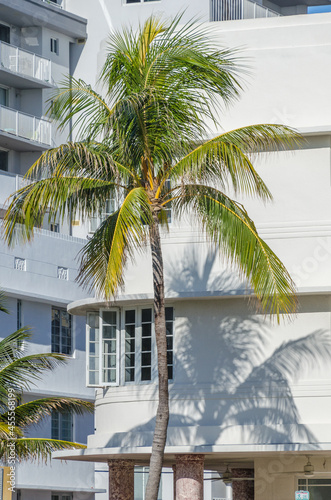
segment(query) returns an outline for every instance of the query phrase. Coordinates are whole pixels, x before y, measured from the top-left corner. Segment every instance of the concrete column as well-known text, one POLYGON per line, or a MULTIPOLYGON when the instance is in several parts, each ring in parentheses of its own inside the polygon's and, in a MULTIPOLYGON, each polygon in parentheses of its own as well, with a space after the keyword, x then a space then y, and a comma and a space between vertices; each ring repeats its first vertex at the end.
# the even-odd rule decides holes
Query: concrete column
MULTIPOLYGON (((232 483, 233 500, 254 500, 254 481, 249 480, 245 481, 235 481, 235 479, 232 483)), ((233 478, 254 478, 254 469, 242 469, 232 468, 231 473, 233 478)))
POLYGON ((134 462, 130 460, 118 460, 108 460, 109 472, 109 500, 134 500, 134 462))
POLYGON ((174 475, 175 484, 176 500, 203 500, 203 487, 204 465, 204 455, 198 454, 187 454, 185 455, 176 455, 175 477, 174 475))

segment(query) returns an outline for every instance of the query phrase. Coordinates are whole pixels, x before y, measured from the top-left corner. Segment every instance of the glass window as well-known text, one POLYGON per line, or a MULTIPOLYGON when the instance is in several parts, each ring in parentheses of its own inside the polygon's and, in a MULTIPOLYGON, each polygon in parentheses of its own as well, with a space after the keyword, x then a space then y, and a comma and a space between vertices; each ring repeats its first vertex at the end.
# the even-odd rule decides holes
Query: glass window
POLYGON ((125 313, 125 382, 131 382, 135 380, 135 351, 136 349, 135 344, 135 338, 136 322, 135 317, 136 315, 135 310, 126 310, 125 313))
POLYGON ((18 299, 17 302, 17 330, 21 329, 22 327, 22 304, 21 300, 18 299))
POLYGON ((51 52, 56 54, 57 56, 59 53, 59 39, 55 38, 50 38, 50 50, 51 52))
POLYGON ((141 314, 141 381, 150 381, 152 372, 152 309, 142 309, 141 314))
MULTIPOLYGON (((92 386, 98 386, 117 385, 121 383, 133 382, 137 380, 145 382, 153 380, 153 368, 155 361, 155 340, 153 336, 153 308, 139 308, 135 309, 124 310, 122 314, 117 310, 88 313, 87 318, 87 385, 92 386), (122 326, 120 329, 120 316, 122 326)), ((166 307, 167 348, 168 372, 169 379, 173 379, 173 365, 174 312, 172 307, 166 307)), ((53 328, 58 328, 57 322, 53 328)))
POLYGON ((300 490, 309 491, 310 495, 310 500, 329 500, 331 497, 331 478, 326 479, 298 479, 298 489, 300 490))
POLYGON ((0 24, 0 41, 1 41, 5 42, 9 44, 10 42, 10 28, 7 26, 0 24))
POLYGON ((52 317, 51 340, 51 344, 52 352, 60 353, 70 355, 72 352, 72 330, 71 317, 68 312, 64 309, 56 308, 52 308, 52 317))
MULTIPOLYGON (((0 170, 7 171, 8 171, 8 153, 9 152, 0 150, 0 170)), ((0 102, 1 100, 1 87, 0 89, 0 102)))
POLYGON ((168 379, 171 380, 173 379, 173 364, 174 366, 173 359, 173 327, 174 315, 173 308, 171 307, 166 307, 165 310, 166 325, 167 345, 167 353, 168 375, 168 379))
POLYGON ((52 439, 55 439, 67 441, 73 441, 73 416, 69 413, 61 413, 53 411, 51 418, 51 435, 52 439))

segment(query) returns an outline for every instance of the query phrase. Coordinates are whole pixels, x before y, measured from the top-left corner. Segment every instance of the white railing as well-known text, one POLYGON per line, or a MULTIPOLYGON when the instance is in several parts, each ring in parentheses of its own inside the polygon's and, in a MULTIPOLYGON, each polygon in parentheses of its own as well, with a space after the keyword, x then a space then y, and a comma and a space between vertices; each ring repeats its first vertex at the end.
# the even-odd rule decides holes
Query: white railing
POLYGON ((23 113, 1 105, 0 108, 0 130, 9 134, 43 144, 51 146, 51 123, 47 120, 23 113))
POLYGON ((63 7, 63 5, 56 2, 54 2, 50 0, 41 0, 45 3, 48 3, 49 4, 57 7, 62 9, 63 7))
POLYGON ((0 63, 1 67, 24 76, 33 78, 47 82, 51 82, 51 61, 45 58, 39 56, 33 53, 1 41, 0 44, 0 63))
POLYGON ((211 0, 210 7, 210 20, 213 21, 239 20, 244 19, 251 19, 269 17, 279 17, 280 14, 270 9, 250 0, 211 0))

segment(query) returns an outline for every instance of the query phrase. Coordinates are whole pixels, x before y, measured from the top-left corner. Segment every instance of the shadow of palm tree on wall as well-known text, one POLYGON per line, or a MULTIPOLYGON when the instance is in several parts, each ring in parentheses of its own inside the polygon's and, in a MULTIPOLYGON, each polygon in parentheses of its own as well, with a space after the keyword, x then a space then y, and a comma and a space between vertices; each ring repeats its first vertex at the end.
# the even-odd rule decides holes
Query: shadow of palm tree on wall
MULTIPOLYGON (((331 359, 331 337, 329 332, 320 329, 273 347, 274 334, 268 321, 262 316, 252 314, 243 298, 226 302, 217 299, 205 301, 202 308, 200 301, 192 299, 181 303, 182 317, 176 315, 175 381, 170 384, 171 412, 167 446, 192 445, 192 451, 201 452, 214 444, 259 444, 282 445, 291 444, 292 450, 303 445, 308 449, 317 448, 316 439, 307 426, 302 423, 291 387, 306 374, 329 363, 331 359), (194 312, 194 320, 188 320, 194 312)), ((193 250, 181 272, 173 266, 168 270, 168 288, 179 293, 197 290, 232 290, 241 285, 238 278, 226 272, 219 275, 213 273, 215 254, 210 251, 202 264, 198 262, 193 250)), ((108 446, 125 449, 134 446, 151 446, 154 418, 146 423, 133 428, 124 434, 117 434, 109 440, 108 446)), ((152 405, 157 396, 156 390, 151 399, 152 405)))

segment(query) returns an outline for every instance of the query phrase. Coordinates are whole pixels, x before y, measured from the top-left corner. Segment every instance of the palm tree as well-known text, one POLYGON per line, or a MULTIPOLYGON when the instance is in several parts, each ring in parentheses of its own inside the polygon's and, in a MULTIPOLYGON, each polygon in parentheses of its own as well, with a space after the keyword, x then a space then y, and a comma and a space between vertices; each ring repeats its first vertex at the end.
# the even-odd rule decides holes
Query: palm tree
POLYGON ((0 458, 2 462, 12 463, 16 460, 41 459, 47 460, 53 451, 71 448, 85 448, 85 445, 55 439, 29 438, 25 436, 25 431, 29 426, 37 424, 43 419, 49 416, 54 412, 82 414, 86 412, 93 413, 94 407, 92 403, 82 400, 73 398, 53 397, 43 398, 25 403, 20 402, 23 392, 29 390, 32 382, 38 380, 45 371, 53 369, 66 361, 65 356, 55 353, 33 354, 26 354, 27 341, 32 336, 28 328, 22 328, 0 341, 0 458))
POLYGON ((226 190, 229 185, 236 195, 250 195, 268 201, 272 195, 252 165, 252 153, 288 149, 299 142, 298 136, 288 127, 272 124, 248 126, 206 140, 206 122, 211 121, 218 126, 217 114, 221 103, 229 104, 241 91, 235 53, 214 45, 210 29, 191 23, 181 27, 179 15, 170 25, 151 16, 136 33, 131 30, 111 33, 109 40, 107 58, 101 73, 99 93, 84 81, 69 77, 51 100, 50 110, 62 129, 71 124, 76 129, 77 141, 46 151, 26 174, 31 184, 14 193, 5 220, 6 239, 11 244, 19 237, 29 241, 33 236, 34 227, 40 225, 47 211, 50 222, 57 215, 64 219, 70 213, 86 218, 101 212, 108 199, 117 197, 118 208, 103 221, 81 252, 78 281, 108 300, 116 295, 124 283, 124 271, 127 258, 133 258, 137 251, 150 246, 153 272, 155 333, 157 347, 159 399, 146 494, 148 500, 156 499, 162 466, 169 415, 167 358, 164 298, 164 282, 160 227, 168 229, 167 210, 170 206, 176 218, 188 212, 216 246, 240 272, 254 292, 264 311, 278 317, 295 311, 294 285, 283 264, 258 234, 254 223, 242 205, 228 196, 226 190))

